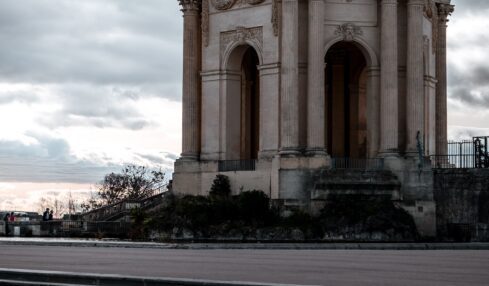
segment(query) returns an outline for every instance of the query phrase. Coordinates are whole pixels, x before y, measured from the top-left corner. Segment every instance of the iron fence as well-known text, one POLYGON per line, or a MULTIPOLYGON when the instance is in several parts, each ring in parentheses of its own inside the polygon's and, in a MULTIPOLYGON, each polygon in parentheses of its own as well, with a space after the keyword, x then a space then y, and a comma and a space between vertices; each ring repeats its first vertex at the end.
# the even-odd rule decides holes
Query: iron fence
POLYGON ((332 165, 333 169, 344 169, 365 170, 384 170, 384 160, 381 158, 332 158, 332 165))
POLYGON ((430 156, 433 168, 444 169, 452 169, 489 168, 489 136, 483 137, 475 137, 471 140, 453 141, 448 142, 447 154, 430 156))
POLYGON ((256 160, 225 160, 223 161, 219 161, 218 164, 218 171, 221 172, 251 171, 255 171, 256 169, 256 160))

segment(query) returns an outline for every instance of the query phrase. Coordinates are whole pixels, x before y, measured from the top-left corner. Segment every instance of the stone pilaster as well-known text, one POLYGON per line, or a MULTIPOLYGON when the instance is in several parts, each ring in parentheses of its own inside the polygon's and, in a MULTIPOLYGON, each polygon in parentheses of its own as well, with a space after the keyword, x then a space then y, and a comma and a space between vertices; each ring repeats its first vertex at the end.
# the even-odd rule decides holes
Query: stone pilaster
POLYGON ((282 5, 282 48, 281 60, 282 64, 281 91, 281 143, 280 154, 285 155, 295 155, 299 153, 300 146, 299 137, 299 43, 299 1, 295 0, 283 0, 282 5))
POLYGON ((447 134, 447 65, 446 36, 448 17, 454 10, 454 6, 447 4, 437 4, 438 11, 438 23, 433 23, 433 25, 438 25, 438 37, 436 47, 437 47, 436 54, 436 76, 438 81, 436 91, 436 155, 448 155, 447 134))
POLYGON ((178 0, 182 8, 184 23, 183 63, 183 79, 182 102, 183 107, 182 114, 182 150, 181 159, 186 160, 198 160, 200 151, 200 121, 201 111, 200 102, 201 86, 200 81, 201 59, 201 31, 200 18, 201 0, 178 0))
POLYGON ((307 148, 308 155, 326 155, 325 126, 325 90, 324 67, 324 13, 324 0, 309 0, 309 28, 308 73, 308 109, 307 148))
POLYGON ((419 140, 423 141, 424 135, 424 78, 423 51, 424 47, 423 34, 423 14, 424 0, 408 0, 407 9, 408 18, 407 53, 407 95, 406 106, 407 110, 406 114, 407 120, 407 153, 417 153, 417 134, 420 133, 419 140))
POLYGON ((380 131, 381 135, 380 142, 380 152, 382 156, 394 155, 398 154, 398 142, 399 132, 398 127, 399 123, 398 116, 398 54, 397 9, 398 4, 396 0, 382 0, 381 9, 381 87, 380 106, 381 121, 381 126, 380 131))

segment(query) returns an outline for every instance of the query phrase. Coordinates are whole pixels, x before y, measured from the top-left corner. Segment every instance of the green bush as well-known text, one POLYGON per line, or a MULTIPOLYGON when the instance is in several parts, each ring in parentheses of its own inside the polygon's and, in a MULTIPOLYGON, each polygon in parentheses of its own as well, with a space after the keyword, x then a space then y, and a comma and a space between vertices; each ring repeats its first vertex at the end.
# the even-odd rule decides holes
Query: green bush
POLYGON ((215 198, 226 198, 230 196, 231 192, 230 182, 228 177, 224 175, 216 175, 216 178, 215 178, 211 187, 210 193, 210 197, 215 198))
POLYGON ((264 192, 256 190, 241 192, 237 199, 237 204, 239 211, 239 217, 245 222, 249 224, 258 225, 265 225, 270 219, 271 214, 270 207, 270 199, 264 192))

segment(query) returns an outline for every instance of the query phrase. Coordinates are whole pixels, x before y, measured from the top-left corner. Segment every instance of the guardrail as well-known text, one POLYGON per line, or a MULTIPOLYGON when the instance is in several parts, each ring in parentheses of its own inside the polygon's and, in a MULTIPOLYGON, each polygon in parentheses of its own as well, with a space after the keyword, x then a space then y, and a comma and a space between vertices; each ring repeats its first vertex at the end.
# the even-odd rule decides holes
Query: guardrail
POLYGON ((381 158, 332 158, 332 169, 342 169, 363 170, 384 170, 384 160, 381 158))
POLYGON ((226 160, 222 161, 218 161, 218 171, 221 172, 226 172, 247 171, 255 171, 256 169, 256 160, 226 160))

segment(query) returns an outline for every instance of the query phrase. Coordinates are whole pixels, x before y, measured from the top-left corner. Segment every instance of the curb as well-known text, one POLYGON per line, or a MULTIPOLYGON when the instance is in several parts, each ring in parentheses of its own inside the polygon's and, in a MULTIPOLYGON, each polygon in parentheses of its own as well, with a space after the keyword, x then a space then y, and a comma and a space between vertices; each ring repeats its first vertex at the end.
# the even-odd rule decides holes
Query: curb
MULTIPOLYGON (((301 285, 287 284, 259 283, 235 281, 222 281, 206 280, 190 279, 168 278, 147 277, 127 276, 99 274, 50 271, 15 269, 0 268, 0 284, 3 280, 7 283, 19 283, 16 285, 99 285, 142 286, 222 286, 226 285, 237 286, 299 286, 301 285)), ((5 285, 13 285, 11 284, 2 284, 5 285)))
POLYGON ((225 249, 278 250, 489 250, 489 243, 168 243, 136 242, 108 241, 44 241, 35 240, 31 241, 27 240, 23 241, 13 240, 0 240, 0 245, 35 246, 81 247, 125 248, 154 249, 177 249, 200 250, 225 249))

